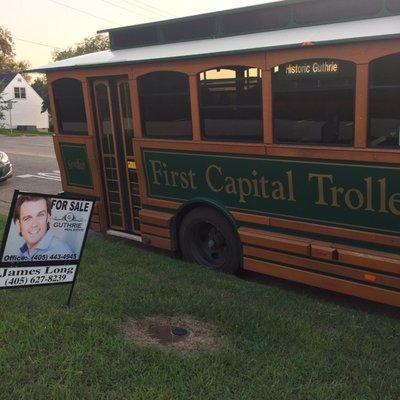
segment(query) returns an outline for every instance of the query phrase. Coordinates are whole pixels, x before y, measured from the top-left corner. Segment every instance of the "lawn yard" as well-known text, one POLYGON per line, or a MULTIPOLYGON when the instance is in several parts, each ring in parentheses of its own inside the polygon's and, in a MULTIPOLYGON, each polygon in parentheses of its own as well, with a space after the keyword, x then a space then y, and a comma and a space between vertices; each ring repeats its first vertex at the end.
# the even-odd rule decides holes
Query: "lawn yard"
MULTIPOLYGON (((202 399, 228 400, 244 399, 265 400, 307 399, 400 400, 400 315, 395 312, 379 312, 380 306, 360 310, 293 290, 252 282, 203 269, 194 265, 120 243, 111 243, 92 235, 88 240, 70 309, 65 306, 70 286, 6 290, 0 291, 0 399, 164 399, 177 400, 202 399), (154 345, 147 346, 125 339, 121 327, 128 318, 139 319, 148 316, 186 316, 214 327, 220 340, 215 348, 200 347, 194 351, 184 353, 154 345)), ((6 218, 0 216, 1 232, 6 218)))
POLYGON ((19 131, 14 129, 12 132, 8 129, 0 129, 0 135, 13 137, 22 136, 47 136, 55 134, 53 132, 33 131, 19 131))

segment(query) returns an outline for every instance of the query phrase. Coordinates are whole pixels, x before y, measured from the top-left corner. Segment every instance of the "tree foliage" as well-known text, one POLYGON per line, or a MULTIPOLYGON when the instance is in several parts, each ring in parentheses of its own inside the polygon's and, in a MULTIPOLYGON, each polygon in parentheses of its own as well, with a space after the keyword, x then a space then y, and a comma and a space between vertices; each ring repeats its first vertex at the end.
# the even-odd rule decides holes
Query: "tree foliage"
POLYGON ((7 104, 4 98, 3 97, 2 92, 4 91, 5 87, 3 83, 1 81, 0 84, 0 128, 3 128, 4 124, 5 116, 5 110, 7 110, 7 104))
MULTIPOLYGON (((83 42, 81 42, 73 46, 71 46, 66 49, 55 50, 52 55, 53 61, 57 61, 72 57, 103 50, 109 49, 109 41, 107 36, 97 35, 92 37, 84 38, 83 42)), ((43 99, 42 108, 42 112, 49 110, 49 104, 47 83, 45 78, 37 78, 32 85, 32 86, 43 99)))
POLYGON ((31 85, 34 90, 38 93, 43 100, 41 108, 42 113, 49 110, 49 106, 48 89, 47 82, 45 77, 39 77, 35 79, 35 80, 31 85))
POLYGON ((2 27, 0 27, 0 47, 1 53, 12 57, 14 56, 13 42, 11 34, 8 30, 2 27))
MULTIPOLYGON (((75 45, 63 50, 62 49, 54 51, 52 55, 53 61, 57 61, 76 56, 94 52, 109 49, 109 41, 107 36, 96 35, 96 36, 86 38, 81 42, 75 45)), ((49 103, 47 82, 45 78, 39 77, 35 79, 35 80, 31 86, 32 86, 37 93, 41 96, 43 100, 42 107, 42 112, 49 110, 49 103)))
POLYGON ((96 36, 85 38, 84 41, 68 48, 63 50, 55 50, 53 53, 53 61, 57 61, 72 57, 90 53, 109 49, 109 41, 108 36, 96 35, 96 36))
POLYGON ((26 61, 15 61, 14 43, 10 31, 3 27, 0 27, 0 74, 4 73, 15 72, 22 72, 30 67, 30 63, 26 61))
MULTIPOLYGON (((5 28, 0 26, 0 74, 14 72, 22 72, 28 68, 29 68, 29 63, 26 61, 15 61, 14 43, 12 37, 11 32, 5 28)), ((5 87, 1 81, 0 83, 0 127, 4 124, 5 117, 5 112, 8 108, 7 106, 6 99, 3 98, 2 93, 5 87)))

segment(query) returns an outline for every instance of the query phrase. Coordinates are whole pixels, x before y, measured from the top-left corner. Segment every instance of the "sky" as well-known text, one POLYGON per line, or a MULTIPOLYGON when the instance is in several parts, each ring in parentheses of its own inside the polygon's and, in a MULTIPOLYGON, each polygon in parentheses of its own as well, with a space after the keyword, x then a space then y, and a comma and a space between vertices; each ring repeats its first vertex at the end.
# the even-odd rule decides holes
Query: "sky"
POLYGON ((63 49, 83 41, 85 37, 93 36, 99 30, 174 18, 270 2, 275 0, 204 0, 197 2, 178 0, 163 1, 159 0, 88 0, 84 1, 76 0, 0 0, 1 9, 0 20, 0 26, 4 27, 10 31, 14 40, 16 57, 17 60, 27 60, 33 68, 52 62, 52 53, 56 47, 63 49))

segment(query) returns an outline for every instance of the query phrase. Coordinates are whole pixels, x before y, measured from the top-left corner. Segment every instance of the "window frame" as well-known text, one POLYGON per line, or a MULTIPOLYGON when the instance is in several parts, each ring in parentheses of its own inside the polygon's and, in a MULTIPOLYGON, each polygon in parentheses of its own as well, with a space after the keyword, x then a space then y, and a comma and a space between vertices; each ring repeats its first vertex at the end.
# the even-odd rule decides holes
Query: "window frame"
MULTIPOLYGON (((225 64, 209 67, 211 68, 204 69, 196 73, 196 77, 198 113, 200 128, 200 137, 202 141, 209 142, 222 142, 237 143, 256 144, 260 144, 264 142, 264 131, 265 133, 264 124, 265 124, 264 117, 265 117, 264 110, 264 76, 265 74, 263 68, 257 65, 249 65, 248 63, 234 64, 225 63, 225 64), (261 134, 259 138, 247 139, 246 137, 240 136, 236 139, 231 136, 226 137, 220 136, 213 138, 207 137, 204 130, 204 119, 202 115, 202 108, 201 77, 200 79, 201 74, 211 71, 220 69, 223 70, 230 70, 234 71, 233 67, 238 67, 247 68, 247 70, 256 69, 261 76, 257 77, 260 81, 260 106, 251 106, 251 108, 260 109, 261 113, 261 134)), ((238 105, 228 105, 220 107, 231 109, 246 107, 238 105)), ((246 57, 242 60, 246 62, 246 57)), ((239 78, 231 78, 236 80, 239 78)), ((206 107, 212 107, 211 105, 206 107)))
MULTIPOLYGON (((147 72, 141 74, 136 77, 137 82, 136 87, 137 88, 136 93, 137 103, 139 108, 141 135, 142 138, 151 139, 172 140, 185 141, 192 141, 194 137, 193 128, 193 114, 191 96, 190 83, 190 79, 189 75, 185 72, 179 70, 169 69, 153 69, 147 72), (188 115, 189 117, 188 122, 190 122, 190 134, 180 135, 172 135, 148 134, 146 128, 145 109, 143 106, 142 100, 143 94, 140 93, 140 82, 141 78, 158 73, 172 73, 177 75, 184 76, 186 80, 186 87, 187 91, 179 94, 187 96, 187 98, 189 109, 188 115)), ((177 92, 173 92, 167 95, 174 95, 178 94, 177 92)), ((164 93, 160 92, 159 93, 155 93, 152 95, 161 95, 164 93)))
POLYGON ((14 98, 17 99, 25 99, 27 98, 26 93, 26 88, 24 87, 15 86, 14 89, 14 98))
MULTIPOLYGON (((393 41, 393 45, 386 40, 382 41, 378 40, 369 42, 360 42, 342 43, 320 46, 316 46, 311 42, 306 42, 297 48, 272 50, 266 53, 266 69, 271 72, 274 66, 290 62, 294 60, 323 58, 330 59, 334 59, 353 62, 356 66, 356 79, 355 94, 356 98, 355 109, 355 118, 354 145, 351 147, 336 147, 342 152, 352 152, 367 148, 367 126, 367 108, 366 104, 368 71, 365 68, 369 60, 383 54, 388 51, 388 48, 394 48, 400 44, 400 41, 393 41), (367 47, 368 51, 364 51, 367 47)), ((285 156, 289 156, 296 155, 300 153, 306 157, 313 158, 318 158, 327 154, 332 158, 332 154, 336 154, 341 159, 334 146, 313 145, 301 144, 278 144, 273 141, 272 130, 272 124, 267 129, 265 142, 269 147, 268 152, 275 155, 280 152, 285 156), (321 151, 319 155, 312 154, 318 146, 321 151)), ((266 112, 272 116, 272 99, 270 99, 266 112)), ((270 87, 267 87, 267 92, 271 93, 270 87)), ((346 155, 345 159, 353 159, 346 155)))
POLYGON ((85 98, 85 89, 82 80, 77 77, 66 76, 60 77, 49 82, 48 83, 51 92, 52 104, 54 109, 55 119, 55 124, 57 127, 57 132, 58 134, 78 136, 88 136, 89 134, 90 125, 89 116, 86 109, 85 98), (60 117, 60 110, 57 103, 58 98, 55 89, 55 85, 62 80, 72 80, 77 82, 80 84, 82 101, 82 109, 84 117, 84 121, 86 126, 86 130, 73 131, 71 130, 63 129, 62 126, 63 123, 60 117))
MULTIPOLYGON (((371 137, 371 94, 370 94, 372 83, 372 65, 374 61, 382 60, 382 59, 397 55, 400 57, 400 51, 388 54, 384 54, 374 58, 371 58, 368 63, 368 79, 366 91, 367 93, 367 119, 366 146, 368 149, 379 150, 383 150, 400 151, 400 123, 398 129, 399 139, 399 143, 397 147, 388 145, 373 145, 370 143, 371 137)), ((400 93, 400 82, 398 87, 399 95, 400 93)), ((399 119, 400 121, 400 114, 399 119)))
MULTIPOLYGON (((356 132, 357 110, 357 78, 358 72, 357 63, 352 60, 344 59, 340 57, 328 56, 327 57, 321 56, 317 52, 313 57, 299 58, 289 58, 283 62, 275 65, 271 67, 270 84, 271 107, 270 114, 272 129, 272 140, 273 144, 281 146, 309 146, 312 148, 318 147, 325 148, 354 148, 356 144, 356 132), (297 63, 309 61, 315 61, 322 61, 322 60, 343 62, 353 64, 354 71, 353 96, 353 117, 352 140, 350 144, 343 144, 336 142, 332 143, 316 142, 281 142, 277 140, 275 129, 274 106, 273 77, 273 69, 277 66, 281 67, 282 66, 289 63, 297 63)), ((325 90, 332 89, 329 88, 325 90)))

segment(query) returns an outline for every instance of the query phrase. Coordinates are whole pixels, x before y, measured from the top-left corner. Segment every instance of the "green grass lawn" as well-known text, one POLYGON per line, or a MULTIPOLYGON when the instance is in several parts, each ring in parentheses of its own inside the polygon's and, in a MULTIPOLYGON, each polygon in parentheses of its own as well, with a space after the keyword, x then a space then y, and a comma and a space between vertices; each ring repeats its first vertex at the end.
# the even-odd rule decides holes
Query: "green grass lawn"
POLYGON ((0 129, 0 135, 13 137, 22 136, 50 136, 54 134, 53 132, 33 131, 21 131, 13 130, 12 133, 7 129, 0 129))
MULTIPOLYGON (((4 290, 0 292, 0 399, 159 399, 180 400, 201 399, 230 400, 243 399, 268 400, 305 399, 398 400, 400 396, 400 314, 383 306, 357 308, 319 298, 306 290, 298 291, 249 281, 203 269, 194 265, 120 243, 110 243, 93 235, 88 239, 70 310, 65 306, 70 286, 4 290), (173 316, 187 315, 213 325, 224 339, 222 347, 217 351, 202 349, 186 355, 154 346, 146 347, 124 340, 119 325, 128 317, 137 318, 156 315, 173 316)), ((0 217, 0 232, 4 227, 5 217, 0 217)))

